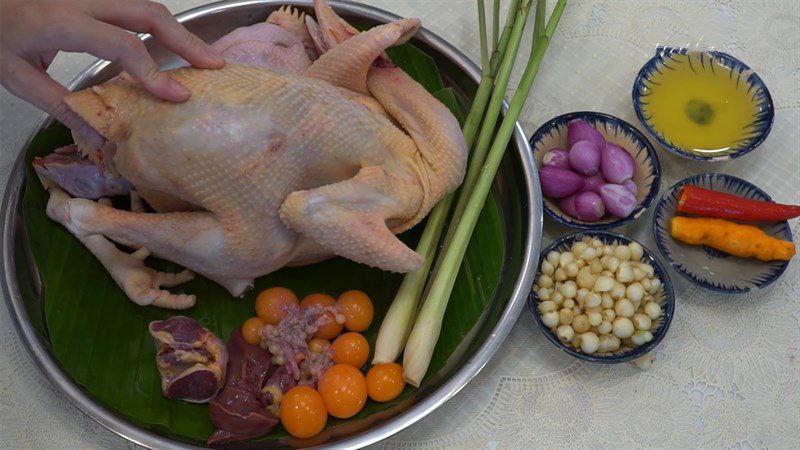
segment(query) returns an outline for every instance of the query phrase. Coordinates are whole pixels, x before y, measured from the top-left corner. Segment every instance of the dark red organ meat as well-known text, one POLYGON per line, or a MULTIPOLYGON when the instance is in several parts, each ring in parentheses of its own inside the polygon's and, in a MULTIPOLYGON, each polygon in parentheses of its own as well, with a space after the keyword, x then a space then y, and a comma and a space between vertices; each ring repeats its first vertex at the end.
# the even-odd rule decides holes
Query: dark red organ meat
POLYGON ((278 421, 279 408, 284 393, 297 385, 309 385, 315 387, 319 376, 333 364, 330 350, 322 355, 309 353, 307 342, 320 326, 329 321, 328 308, 314 306, 309 308, 294 308, 277 326, 267 325, 262 332, 262 345, 273 350, 274 354, 258 345, 249 344, 244 340, 240 327, 233 331, 227 343, 229 359, 226 384, 220 393, 209 405, 210 418, 217 429, 207 441, 210 446, 251 439, 268 433, 278 421), (273 356, 281 363, 277 366, 271 364, 273 356))
POLYGON ((224 384, 227 362, 227 352, 221 340, 194 320, 183 316, 175 316, 163 321, 150 322, 149 330, 157 345, 156 363, 161 376, 163 393, 166 397, 179 399, 195 403, 204 403, 212 399, 224 384))
POLYGON ((278 423, 278 418, 266 409, 280 400, 276 395, 280 396, 294 385, 292 377, 288 375, 284 366, 279 367, 268 377, 271 366, 270 362, 271 354, 259 346, 248 344, 242 336, 241 329, 237 328, 231 334, 227 346, 229 356, 228 379, 222 391, 209 405, 210 419, 217 429, 208 440, 209 446, 254 438, 267 433, 278 423), (265 386, 276 385, 278 389, 261 390, 265 386))

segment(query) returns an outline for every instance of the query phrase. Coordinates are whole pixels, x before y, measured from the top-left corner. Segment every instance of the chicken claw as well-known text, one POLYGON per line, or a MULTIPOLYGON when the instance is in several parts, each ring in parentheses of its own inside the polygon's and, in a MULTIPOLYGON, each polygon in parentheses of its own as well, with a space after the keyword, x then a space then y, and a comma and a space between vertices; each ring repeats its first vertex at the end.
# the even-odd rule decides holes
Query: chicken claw
POLYGON ((196 299, 194 295, 180 294, 173 294, 168 291, 160 289, 161 286, 170 287, 189 281, 194 278, 194 274, 187 270, 177 273, 160 272, 145 266, 144 260, 150 252, 143 248, 138 250, 132 254, 127 254, 118 250, 115 245, 102 236, 94 235, 87 238, 101 238, 106 245, 93 247, 86 244, 90 249, 104 264, 116 282, 125 292, 128 297, 136 303, 143 306, 152 305, 163 308, 181 310, 190 308, 194 305, 196 299))
POLYGON ((283 6, 269 15, 267 19, 267 23, 276 24, 293 35, 302 43, 307 55, 311 61, 317 59, 319 55, 306 24, 307 16, 291 6, 283 6))
MULTIPOLYGON (((171 287, 193 279, 195 274, 187 270, 177 273, 160 272, 145 266, 144 259, 151 253, 145 248, 141 248, 130 254, 125 253, 120 250, 110 241, 102 235, 95 234, 84 236, 75 235, 92 253, 108 271, 114 280, 130 299, 141 306, 150 305, 171 309, 186 309, 193 306, 196 299, 194 295, 179 294, 175 295, 159 287, 171 287)), ((70 197, 67 193, 58 188, 51 188, 47 209, 47 215, 52 219, 64 225, 68 219, 66 204, 70 197)))
POLYGON ((191 281, 194 277, 194 273, 189 270, 185 270, 176 273, 170 272, 157 272, 156 283, 160 286, 168 288, 176 286, 185 282, 191 281))

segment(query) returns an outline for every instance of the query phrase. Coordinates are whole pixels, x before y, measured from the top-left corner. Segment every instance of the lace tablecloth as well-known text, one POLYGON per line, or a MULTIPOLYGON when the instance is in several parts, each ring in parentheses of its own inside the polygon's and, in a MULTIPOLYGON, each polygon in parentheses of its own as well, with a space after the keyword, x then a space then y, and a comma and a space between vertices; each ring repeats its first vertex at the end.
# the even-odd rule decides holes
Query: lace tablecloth
MULTIPOLYGON (((458 395, 423 421, 377 445, 388 448, 410 448, 657 447, 800 448, 800 271, 796 257, 783 277, 768 290, 732 298, 713 294, 688 284, 674 272, 669 272, 676 288, 677 305, 671 329, 655 353, 655 366, 646 372, 629 363, 606 367, 580 362, 556 349, 538 330, 525 310, 509 337, 486 368, 458 395)), ((762 76, 772 93, 776 109, 774 128, 760 150, 733 162, 703 165, 660 151, 663 174, 662 191, 684 176, 705 171, 722 171, 753 181, 780 202, 800 204, 800 2, 727 0, 667 1, 570 1, 567 8, 521 120, 529 135, 542 121, 564 112, 589 109, 615 114, 635 124, 630 95, 634 75, 658 44, 711 46, 741 58, 762 76)), ((134 448, 80 413, 35 369, 4 311, 0 315, 0 448, 134 448)), ((451 42, 476 61, 479 56, 474 0, 367 0, 371 4, 405 16, 422 17, 423 25, 451 42)), ((2 91, 0 177, 3 187, 16 155, 38 112, 2 91)), ((86 55, 59 55, 50 71, 60 81, 67 81, 92 60, 86 55)), ((655 249, 650 232, 651 214, 647 214, 621 231, 655 249)), ((205 0, 166 0, 171 11, 178 12, 200 4, 205 0)), ((546 220, 544 243, 567 231, 546 220)), ((800 235, 800 222, 792 221, 794 236, 800 235)))

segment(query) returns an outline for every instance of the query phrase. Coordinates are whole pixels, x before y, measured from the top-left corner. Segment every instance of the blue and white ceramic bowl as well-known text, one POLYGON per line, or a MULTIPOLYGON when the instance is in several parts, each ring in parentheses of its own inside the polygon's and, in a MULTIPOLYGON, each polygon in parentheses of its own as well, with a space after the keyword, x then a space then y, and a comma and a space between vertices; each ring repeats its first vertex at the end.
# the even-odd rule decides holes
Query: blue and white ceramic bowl
POLYGON ((548 121, 538 128, 529 140, 538 169, 542 167, 542 157, 553 148, 569 148, 567 138, 568 122, 577 119, 582 119, 596 128, 607 141, 618 145, 630 152, 637 164, 633 179, 638 189, 636 209, 627 217, 619 218, 609 215, 595 222, 585 222, 563 213, 554 200, 544 197, 543 201, 545 213, 559 223, 569 227, 587 230, 602 230, 618 227, 638 218, 655 201, 660 185, 661 170, 658 157, 652 145, 645 136, 629 123, 613 116, 598 112, 581 111, 564 114, 548 121))
MULTIPOLYGON (((733 176, 719 173, 705 173, 687 178, 677 183, 666 191, 656 207, 653 218, 653 233, 658 248, 662 255, 677 272, 690 281, 702 287, 721 293, 737 294, 763 288, 778 279, 789 265, 789 261, 779 261, 765 262, 733 256, 706 246, 689 245, 672 238, 669 229, 669 221, 675 214, 681 187, 687 184, 757 200, 772 201, 771 197, 763 191, 749 182, 733 176)), ((788 221, 778 222, 752 223, 774 238, 791 241, 792 235, 788 221)))
MULTIPOLYGON (((636 359, 648 353, 658 345, 666 334, 674 314, 675 302, 673 287, 666 270, 650 250, 640 243, 643 249, 642 261, 649 263, 654 269, 654 276, 661 280, 663 288, 655 295, 662 309, 662 316, 653 322, 655 328, 651 330, 653 337, 651 341, 641 346, 633 348, 624 346, 615 352, 595 354, 588 354, 578 351, 573 347, 564 343, 557 337, 556 333, 542 322, 542 318, 537 309, 538 300, 534 287, 529 297, 528 304, 529 310, 539 328, 552 343, 567 353, 579 359, 606 364, 619 363, 636 359)), ((541 273, 541 263, 546 259, 546 255, 552 251, 562 252, 570 250, 573 243, 580 240, 585 236, 599 239, 605 244, 628 244, 636 241, 620 234, 603 231, 581 231, 560 238, 551 244, 541 252, 538 264, 535 285, 541 273)))
POLYGON ((728 54, 715 51, 699 51, 683 48, 657 47, 656 53, 640 70, 634 82, 632 94, 633 104, 637 117, 648 134, 669 151, 680 156, 696 160, 711 162, 727 161, 747 154, 760 145, 770 132, 774 118, 774 107, 770 93, 763 81, 748 65, 728 54), (655 126, 651 117, 645 112, 649 94, 662 87, 659 79, 666 71, 675 70, 681 64, 687 64, 695 74, 705 71, 721 71, 728 74, 730 79, 736 78, 736 88, 748 96, 753 105, 754 113, 751 120, 742 132, 742 138, 730 143, 726 148, 710 151, 703 151, 676 144, 655 126))

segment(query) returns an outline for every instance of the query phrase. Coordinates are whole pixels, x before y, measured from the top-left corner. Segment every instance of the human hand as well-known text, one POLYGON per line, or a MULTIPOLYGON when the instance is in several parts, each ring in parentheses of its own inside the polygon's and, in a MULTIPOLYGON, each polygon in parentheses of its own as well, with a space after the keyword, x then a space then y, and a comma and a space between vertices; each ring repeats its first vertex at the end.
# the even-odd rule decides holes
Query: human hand
POLYGON ((117 63, 151 93, 166 100, 178 102, 187 100, 191 94, 186 87, 159 70, 138 36, 130 31, 151 34, 166 47, 182 57, 197 68, 221 68, 224 64, 221 54, 189 32, 161 4, 144 0, 0 0, 0 83, 10 92, 48 113, 99 147, 102 142, 101 138, 61 100, 70 92, 45 72, 59 51, 84 52, 117 63))

